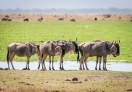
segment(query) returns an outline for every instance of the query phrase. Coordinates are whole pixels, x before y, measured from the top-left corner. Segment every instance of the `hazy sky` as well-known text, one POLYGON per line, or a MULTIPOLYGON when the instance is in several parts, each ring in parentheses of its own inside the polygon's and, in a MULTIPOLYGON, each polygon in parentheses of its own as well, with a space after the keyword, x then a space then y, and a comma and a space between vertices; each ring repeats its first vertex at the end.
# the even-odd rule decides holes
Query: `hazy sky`
POLYGON ((0 0, 0 9, 9 9, 7 8, 13 9, 17 8, 26 9, 39 8, 37 9, 53 8, 61 8, 74 9, 78 8, 76 9, 85 8, 96 8, 94 9, 101 8, 111 8, 109 7, 122 8, 120 9, 125 8, 127 8, 132 9, 132 0, 0 0))

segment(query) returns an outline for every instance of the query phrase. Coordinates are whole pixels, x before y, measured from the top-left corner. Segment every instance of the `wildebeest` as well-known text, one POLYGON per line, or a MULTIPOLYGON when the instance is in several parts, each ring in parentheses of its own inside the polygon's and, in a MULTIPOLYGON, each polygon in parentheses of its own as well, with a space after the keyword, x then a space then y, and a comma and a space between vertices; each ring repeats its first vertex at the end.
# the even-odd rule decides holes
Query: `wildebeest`
POLYGON ((75 19, 71 18, 73 19, 70 19, 70 22, 76 22, 75 19))
POLYGON ((40 17, 39 19, 36 20, 40 22, 41 22, 41 21, 40 17))
POLYGON ((12 18, 8 18, 8 21, 12 21, 12 18))
POLYGON ((13 18, 5 17, 0 20, 2 21, 11 21, 12 19, 13 18))
MULTIPOLYGON (((101 62, 102 56, 97 56, 96 59, 96 63, 95 70, 97 70, 98 60, 99 62, 99 70, 101 70, 101 62)), ((116 53, 118 57, 120 54, 120 45, 119 47, 120 39, 118 43, 116 42, 111 42, 116 46, 117 50, 117 53, 116 53)), ((104 70, 108 70, 104 68, 104 65, 106 68, 106 62, 103 62, 103 68, 104 70)), ((97 40, 95 41, 93 42, 102 42, 100 41, 102 40, 97 40)), ((102 41, 103 42, 110 43, 109 41, 102 41)))
MULTIPOLYGON (((64 41, 64 40, 58 40, 57 42, 54 42, 57 43, 58 45, 61 46, 61 51, 62 51, 61 55, 60 54, 53 54, 54 55, 46 54, 50 52, 47 52, 47 53, 43 53, 43 55, 49 55, 49 60, 50 60, 49 69, 51 70, 51 57, 52 57, 52 68, 53 70, 56 70, 54 69, 53 62, 54 62, 54 56, 56 56, 56 55, 60 55, 60 70, 64 70, 64 68, 63 68, 63 58, 66 53, 71 52, 72 53, 73 52, 73 53, 78 53, 78 46, 77 43, 75 41, 64 41)), ((49 48, 49 45, 47 45, 47 48, 45 48, 46 50, 49 48)), ((39 69, 40 66, 40 62, 39 62, 38 69, 39 69)), ((54 53, 56 52, 54 51, 54 53)), ((41 46, 40 46, 41 49, 41 46)), ((42 51, 40 50, 40 51, 42 51)), ((45 46, 44 46, 45 47, 45 46)), ((44 51, 43 51, 44 52, 44 51)), ((41 52, 40 52, 41 53, 41 52)))
POLYGON ((97 21, 97 18, 94 18, 95 21, 97 21))
POLYGON ((76 38, 76 41, 67 41, 59 40, 58 43, 66 42, 65 43, 64 47, 65 46, 64 48, 66 48, 62 50, 64 50, 64 53, 61 58, 60 66, 60 70, 64 70, 63 65, 63 58, 65 54, 69 52, 72 53, 76 53, 77 54, 79 50, 78 51, 78 46, 76 42, 77 40, 76 38))
POLYGON ((11 63, 13 69, 15 69, 13 65, 12 61, 15 55, 19 56, 20 57, 27 57, 27 60, 26 69, 30 70, 29 69, 29 61, 30 63, 29 59, 31 56, 37 53, 39 56, 39 46, 29 42, 25 42, 27 43, 12 43, 8 45, 7 49, 8 53, 7 51, 7 57, 8 69, 10 69, 9 62, 11 63))
POLYGON ((5 17, 0 20, 2 21, 7 21, 9 19, 5 17))
MULTIPOLYGON (((40 53, 39 58, 38 70, 40 67, 40 63, 42 63, 42 70, 46 70, 45 64, 45 60, 48 55, 49 55, 49 62, 50 60, 49 68, 51 71, 50 63, 51 65, 51 56, 60 55, 61 56, 63 52, 62 51, 62 47, 61 46, 63 45, 59 45, 57 42, 53 41, 48 41, 50 42, 45 42, 40 45, 39 49, 40 53)), ((52 68, 54 71, 53 60, 52 62, 52 68)))
MULTIPOLYGON (((108 42, 103 41, 101 42, 84 42, 80 44, 79 45, 79 50, 81 54, 82 57, 81 57, 79 61, 80 61, 80 68, 78 69, 82 70, 82 66, 84 61, 87 71, 88 69, 86 62, 88 58, 89 57, 94 56, 103 57, 103 60, 104 64, 103 69, 106 70, 106 67, 107 55, 112 54, 115 58, 118 54, 117 55, 118 49, 115 45, 115 44, 108 42)), ((84 65, 83 68, 85 71, 84 65)))
POLYGON ((58 18, 58 21, 63 20, 65 19, 63 18, 58 18))
POLYGON ((23 20, 28 22, 29 20, 30 19, 26 18, 23 20))

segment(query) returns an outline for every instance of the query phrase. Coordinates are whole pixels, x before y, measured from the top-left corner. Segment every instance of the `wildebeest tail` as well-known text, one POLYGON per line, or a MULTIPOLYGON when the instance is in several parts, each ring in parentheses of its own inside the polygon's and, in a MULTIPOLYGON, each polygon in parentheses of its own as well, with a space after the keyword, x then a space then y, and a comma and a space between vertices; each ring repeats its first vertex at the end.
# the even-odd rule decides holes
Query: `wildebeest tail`
POLYGON ((78 50, 77 62, 78 64, 79 58, 79 52, 78 50))
POLYGON ((7 48, 7 62, 9 62, 9 48, 7 48))

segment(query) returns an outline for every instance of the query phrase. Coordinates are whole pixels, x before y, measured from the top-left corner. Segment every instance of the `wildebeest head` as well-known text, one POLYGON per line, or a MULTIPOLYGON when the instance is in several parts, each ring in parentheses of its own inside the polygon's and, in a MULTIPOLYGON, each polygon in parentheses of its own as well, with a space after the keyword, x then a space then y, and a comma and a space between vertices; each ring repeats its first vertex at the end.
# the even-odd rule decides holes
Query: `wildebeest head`
POLYGON ((28 48, 30 51, 31 55, 32 55, 37 53, 39 56, 39 51, 38 47, 39 49, 38 45, 33 44, 33 43, 28 42, 24 43, 27 44, 28 48))
POLYGON ((70 41, 66 43, 68 44, 67 45, 69 52, 73 53, 71 52, 75 53, 78 53, 78 46, 76 42, 74 41, 70 41))
POLYGON ((120 48, 119 43, 114 43, 115 47, 116 45, 117 51, 116 55, 119 56, 120 54, 120 48))
POLYGON ((114 43, 112 43, 111 50, 112 53, 111 53, 115 58, 117 55, 117 49, 114 43))

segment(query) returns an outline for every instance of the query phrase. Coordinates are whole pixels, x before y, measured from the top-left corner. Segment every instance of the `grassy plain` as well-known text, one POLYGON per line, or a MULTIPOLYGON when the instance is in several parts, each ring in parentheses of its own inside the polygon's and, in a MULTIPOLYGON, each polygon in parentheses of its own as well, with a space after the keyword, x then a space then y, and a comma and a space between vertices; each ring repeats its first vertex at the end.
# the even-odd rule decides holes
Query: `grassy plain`
MULTIPOLYGON (((13 42, 28 42, 26 41, 34 42, 37 44, 41 44, 40 40, 41 41, 58 40, 73 40, 78 39, 78 45, 82 42, 90 41, 99 40, 117 41, 120 40, 120 56, 115 58, 113 56, 109 56, 107 60, 115 61, 132 62, 132 56, 131 58, 132 48, 132 43, 131 45, 132 39, 132 23, 128 21, 131 19, 130 16, 121 16, 121 20, 118 18, 119 16, 114 15, 110 18, 104 18, 104 17, 100 15, 96 16, 81 15, 77 14, 79 15, 57 15, 57 17, 54 17, 54 15, 41 15, 45 19, 41 22, 36 21, 39 15, 26 15, 24 16, 29 17, 30 21, 28 22, 23 22, 23 18, 21 16, 15 15, 9 15, 13 18, 12 22, 0 22, 0 61, 6 61, 7 48, 8 44, 12 43, 13 42), (64 21, 58 21, 57 19, 62 16, 66 16, 65 17, 64 21), (71 18, 75 18, 77 22, 69 22, 70 17, 71 18), (96 17, 99 19, 96 21, 94 21, 94 17, 96 17)), ((64 58, 64 60, 69 60, 76 61, 76 55, 71 55, 67 54, 64 58)), ((14 61, 24 61, 27 59, 25 58, 15 57, 14 61)), ((31 60, 32 61, 38 60, 37 56, 33 56, 32 55, 31 60)), ((89 60, 95 61, 95 60, 94 56, 89 60)), ((1 19, 5 15, 0 14, 1 19)), ((55 59, 57 62, 59 59, 57 56, 55 59)))
POLYGON ((11 70, 0 70, 1 77, 0 78, 0 92, 125 92, 129 91, 128 92, 132 91, 132 72, 125 72, 99 71, 37 71, 33 71, 11 70), (79 80, 74 81, 71 79, 76 78, 79 80))

